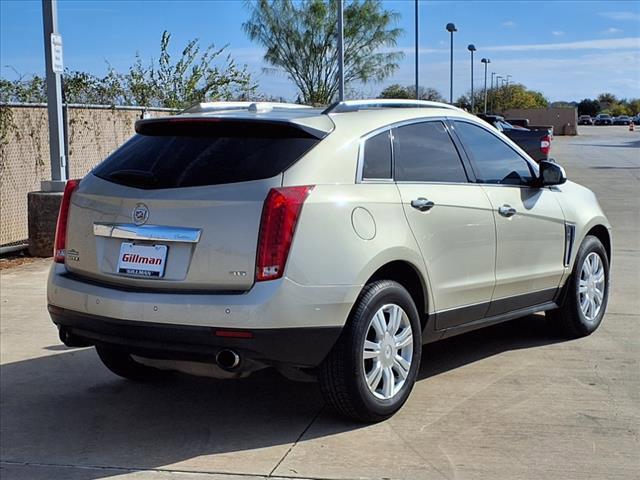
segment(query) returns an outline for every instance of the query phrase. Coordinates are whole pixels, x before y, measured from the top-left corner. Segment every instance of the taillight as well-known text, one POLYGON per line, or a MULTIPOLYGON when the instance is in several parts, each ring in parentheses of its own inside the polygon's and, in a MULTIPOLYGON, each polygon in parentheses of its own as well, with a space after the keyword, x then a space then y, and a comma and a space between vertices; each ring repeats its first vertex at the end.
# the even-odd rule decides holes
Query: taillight
POLYGON ((64 263, 66 251, 66 238, 68 218, 71 197, 74 191, 79 187, 80 180, 68 180, 65 186, 63 197, 61 204, 57 221, 54 248, 54 261, 57 263, 64 263))
POLYGON ((540 149, 543 155, 549 155, 551 146, 551 137, 547 135, 545 135, 541 140, 540 149))
POLYGON ((263 281, 281 278, 284 272, 285 265, 293 238, 298 218, 303 204, 313 186, 296 186, 292 187, 273 188, 269 191, 263 207, 260 227, 256 265, 256 281, 263 281))

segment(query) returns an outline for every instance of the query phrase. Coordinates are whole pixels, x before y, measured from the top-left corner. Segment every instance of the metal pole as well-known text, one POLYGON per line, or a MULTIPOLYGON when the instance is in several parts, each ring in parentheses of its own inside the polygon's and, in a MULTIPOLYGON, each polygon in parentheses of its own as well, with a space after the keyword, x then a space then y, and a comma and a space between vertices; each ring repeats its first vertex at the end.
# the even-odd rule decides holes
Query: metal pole
POLYGON ((419 0, 415 0, 415 95, 416 99, 419 99, 419 21, 418 10, 419 12, 418 3, 419 0))
POLYGON ((473 61, 473 49, 471 52, 471 113, 474 113, 475 104, 474 89, 474 77, 473 66, 474 68, 473 61))
POLYGON ((451 23, 446 24, 446 29, 450 34, 450 46, 451 44, 450 51, 450 103, 453 104, 453 33, 457 31, 455 24, 451 23))
POLYGON ((475 108, 474 85, 474 68, 473 61, 474 51, 476 51, 476 47, 472 44, 469 44, 468 47, 467 47, 471 54, 471 112, 473 115, 475 108))
POLYGON ((491 86, 490 90, 491 94, 491 110, 493 113, 494 99, 495 94, 494 89, 494 75, 496 75, 496 72, 492 72, 491 75, 491 86))
POLYGON ((486 116, 487 112, 487 71, 488 63, 485 58, 484 67, 485 65, 484 72, 484 113, 486 116))
MULTIPOLYGON (((58 33, 57 10, 57 0, 42 0, 43 14, 43 26, 46 75, 47 97, 51 174, 51 182, 43 182, 43 190, 61 190, 67 179, 67 165, 62 104, 62 94, 61 75, 60 71, 54 71, 53 42, 61 43, 61 38, 58 33)), ((62 63, 61 57, 55 67, 62 63)), ((61 53, 61 44, 58 52, 61 53)))
POLYGON ((338 55, 339 63, 338 67, 339 83, 339 101, 344 101, 344 30, 343 0, 337 0, 338 14, 338 55))
POLYGON ((453 104, 453 35, 454 31, 451 31, 450 48, 450 103, 453 104))

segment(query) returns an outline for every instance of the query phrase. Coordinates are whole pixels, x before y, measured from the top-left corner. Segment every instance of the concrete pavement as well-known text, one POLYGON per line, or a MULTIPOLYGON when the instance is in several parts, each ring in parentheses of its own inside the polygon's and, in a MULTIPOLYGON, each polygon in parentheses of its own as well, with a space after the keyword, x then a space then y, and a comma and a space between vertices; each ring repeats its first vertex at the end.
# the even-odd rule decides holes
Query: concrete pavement
POLYGON ((595 190, 614 227, 613 282, 608 313, 600 329, 590 337, 566 342, 549 335, 541 314, 426 346, 419 380, 406 406, 389 421, 370 426, 346 422, 325 409, 317 385, 291 382, 268 370, 243 380, 225 381, 180 376, 163 385, 138 385, 118 378, 102 367, 93 349, 68 349, 61 345, 45 310, 45 283, 48 260, 3 271, 0 278, 0 388, 0 475, 4 480, 49 479, 89 480, 98 479, 239 480, 271 477, 341 479, 514 479, 630 479, 640 475, 640 132, 629 133, 625 127, 580 127, 580 137, 555 137, 552 155, 565 166, 569 177, 595 190))

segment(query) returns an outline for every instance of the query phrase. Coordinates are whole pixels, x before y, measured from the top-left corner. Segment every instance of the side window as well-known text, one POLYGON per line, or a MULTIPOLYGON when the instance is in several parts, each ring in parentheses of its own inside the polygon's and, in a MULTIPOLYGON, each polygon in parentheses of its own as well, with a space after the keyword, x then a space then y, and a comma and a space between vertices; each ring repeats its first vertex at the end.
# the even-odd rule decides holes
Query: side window
POLYGON ((391 179, 391 144, 389 131, 385 131, 367 139, 364 146, 363 161, 363 170, 362 177, 365 179, 391 179))
POLYGON ((458 152, 443 123, 439 121, 432 121, 407 125, 396 128, 393 132, 393 141, 395 161, 395 180, 400 181, 427 182, 467 182, 468 180, 458 152))
POLYGON ((530 183, 533 177, 528 163, 510 147, 495 136, 482 128, 469 123, 456 121, 455 126, 456 132, 460 138, 468 155, 474 162, 474 169, 479 182, 497 184, 524 185, 530 183))

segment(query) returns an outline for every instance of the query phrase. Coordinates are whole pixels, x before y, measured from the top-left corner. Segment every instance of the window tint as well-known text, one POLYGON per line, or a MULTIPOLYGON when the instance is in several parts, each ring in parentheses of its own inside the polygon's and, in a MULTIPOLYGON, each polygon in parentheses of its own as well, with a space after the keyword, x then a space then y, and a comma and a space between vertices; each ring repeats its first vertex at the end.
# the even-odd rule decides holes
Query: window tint
POLYGON ((532 173, 527 162, 511 148, 495 136, 482 128, 466 122, 455 122, 456 132, 461 139, 467 153, 474 161, 474 167, 479 182, 488 183, 520 185, 527 184, 532 180, 532 173))
POLYGON ((229 122, 196 122, 182 121, 178 123, 160 122, 138 129, 139 133, 114 152, 93 171, 95 175, 112 182, 145 189, 179 188, 249 181, 272 177, 284 171, 320 140, 288 126, 251 124, 246 122, 234 125, 229 122))
POLYGON ((468 180, 458 153, 443 123, 438 121, 413 124, 396 128, 393 133, 394 138, 395 174, 396 180, 401 181, 428 182, 467 182, 468 180))
POLYGON ((363 178, 370 179, 391 179, 391 144, 389 131, 385 131, 366 140, 365 144, 363 160, 363 178))

